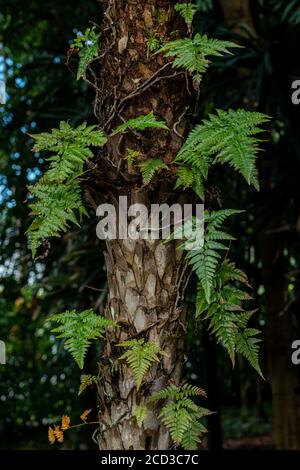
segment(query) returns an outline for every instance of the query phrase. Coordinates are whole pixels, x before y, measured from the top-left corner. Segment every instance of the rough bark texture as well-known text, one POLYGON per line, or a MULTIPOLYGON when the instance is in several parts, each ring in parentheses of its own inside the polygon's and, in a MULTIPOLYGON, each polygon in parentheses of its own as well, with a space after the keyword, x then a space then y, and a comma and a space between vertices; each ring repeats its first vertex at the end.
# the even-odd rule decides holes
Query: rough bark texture
MULTIPOLYGON (((108 242, 106 261, 108 275, 109 297, 106 315, 118 322, 120 329, 111 331, 106 340, 101 364, 99 394, 99 418, 100 422, 99 445, 100 449, 167 449, 170 444, 169 434, 157 419, 159 412, 154 402, 142 428, 137 426, 133 413, 136 405, 143 404, 153 391, 161 389, 170 381, 177 383, 182 379, 184 360, 184 344, 186 329, 185 311, 183 305, 183 296, 188 274, 183 256, 173 244, 164 244, 161 240, 145 241, 116 240, 108 242), (122 351, 117 345, 120 341, 141 337, 158 344, 167 354, 160 363, 153 366, 145 379, 141 389, 137 392, 132 372, 125 364, 117 360, 122 351)), ((103 58, 101 70, 97 76, 97 94, 95 104, 95 113, 101 125, 107 132, 122 121, 153 111, 157 117, 165 120, 171 132, 159 130, 129 133, 109 138, 107 154, 101 154, 90 185, 90 196, 97 202, 105 184, 107 200, 118 206, 118 196, 127 195, 130 203, 143 203, 148 206, 153 203, 166 203, 183 202, 182 198, 174 189, 174 174, 161 172, 150 186, 144 187, 137 164, 149 158, 160 158, 166 163, 170 163, 178 151, 187 128, 187 110, 191 100, 186 74, 173 69, 161 55, 152 56, 148 51, 147 38, 150 34, 167 40, 172 32, 177 31, 171 38, 186 35, 185 25, 174 11, 173 2, 165 0, 119 1, 105 2, 106 11, 102 34, 102 46, 103 58), (126 148, 138 150, 141 154, 131 168, 126 159, 126 148)))
POLYGON ((153 402, 142 429, 137 426, 133 413, 136 405, 143 404, 149 395, 165 386, 170 379, 178 383, 182 376, 184 353, 185 325, 185 314, 178 289, 182 275, 181 268, 181 254, 176 253, 173 245, 167 246, 160 241, 116 241, 108 244, 107 266, 109 285, 109 309, 113 309, 116 318, 121 328, 119 333, 115 334, 107 341, 104 356, 116 362, 121 350, 114 343, 134 337, 144 337, 160 346, 167 354, 160 363, 153 366, 145 378, 143 387, 137 393, 134 376, 125 363, 120 363, 117 373, 112 370, 111 363, 107 361, 101 372, 101 380, 104 386, 100 402, 100 421, 104 426, 100 441, 100 447, 110 449, 167 449, 170 444, 169 436, 165 428, 161 426, 157 418, 157 405, 153 402))

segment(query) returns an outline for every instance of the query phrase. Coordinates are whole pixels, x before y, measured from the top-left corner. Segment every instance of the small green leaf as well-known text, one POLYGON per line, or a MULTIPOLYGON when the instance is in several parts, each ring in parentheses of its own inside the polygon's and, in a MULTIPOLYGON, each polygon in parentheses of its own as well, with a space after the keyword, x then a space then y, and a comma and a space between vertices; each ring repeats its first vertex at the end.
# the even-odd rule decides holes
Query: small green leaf
POLYGON ((142 131, 149 128, 154 128, 168 130, 167 125, 162 121, 158 121, 155 115, 151 112, 150 114, 139 116, 136 118, 131 119, 118 126, 113 132, 112 135, 116 135, 117 134, 122 133, 128 130, 138 130, 142 131))

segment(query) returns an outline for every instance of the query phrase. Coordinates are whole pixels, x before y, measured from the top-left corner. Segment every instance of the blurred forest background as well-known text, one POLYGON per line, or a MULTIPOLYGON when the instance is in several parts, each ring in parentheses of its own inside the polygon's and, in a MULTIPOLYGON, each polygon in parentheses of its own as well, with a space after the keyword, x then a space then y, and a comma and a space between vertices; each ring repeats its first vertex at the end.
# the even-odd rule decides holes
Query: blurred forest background
MULTIPOLYGON (((202 84, 198 121, 213 109, 244 107, 271 115, 273 119, 264 153, 260 160, 261 191, 257 193, 226 170, 215 174, 211 192, 222 188, 224 206, 247 210, 231 229, 238 239, 233 247, 235 260, 249 275, 257 308, 259 326, 263 332, 263 348, 262 367, 267 379, 264 383, 241 358, 233 371, 225 352, 197 324, 197 335, 192 334, 196 325, 190 324, 188 372, 190 382, 206 389, 209 397, 207 407, 218 412, 209 418, 209 435, 204 444, 210 448, 269 448, 300 449, 300 368, 291 363, 291 343, 300 337, 300 183, 300 107, 292 104, 292 82, 300 77, 300 1, 294 0, 198 0, 197 30, 210 36, 236 41, 245 46, 233 55, 213 63, 202 84)), ((0 0, 0 79, 6 81, 7 101, 0 109, 0 336, 7 344, 7 365, 0 365, 0 449, 48 449, 47 427, 67 413, 74 422, 85 408, 92 408, 96 414, 93 388, 78 397, 80 371, 60 342, 51 333, 47 316, 69 309, 102 308, 106 297, 106 276, 101 243, 96 241, 94 216, 90 218, 81 229, 70 232, 60 241, 45 247, 46 256, 34 263, 29 252, 25 233, 29 223, 26 186, 40 177, 46 165, 39 153, 31 152, 32 142, 28 134, 48 130, 59 125, 61 119, 76 125, 85 120, 93 124, 93 91, 82 81, 76 81, 76 63, 68 62, 68 49, 75 35, 93 22, 97 25, 101 22, 101 7, 96 0, 56 0, 23 2, 19 0, 0 0)), ((64 448, 96 448, 91 438, 94 429, 68 433, 64 448)), ((89 354, 84 373, 97 373, 98 345, 89 354)))

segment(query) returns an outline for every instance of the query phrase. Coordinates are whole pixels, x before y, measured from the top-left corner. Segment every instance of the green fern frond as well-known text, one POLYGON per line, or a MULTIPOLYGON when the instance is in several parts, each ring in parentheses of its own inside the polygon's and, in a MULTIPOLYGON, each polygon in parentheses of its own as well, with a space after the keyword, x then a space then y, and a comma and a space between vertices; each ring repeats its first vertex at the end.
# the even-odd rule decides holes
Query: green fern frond
POLYGON ((224 346, 228 353, 233 364, 235 363, 235 354, 238 352, 244 355, 255 369, 262 375, 258 359, 259 349, 257 344, 260 340, 255 337, 259 332, 256 330, 247 328, 248 322, 256 311, 246 311, 243 306, 244 301, 249 301, 254 299, 244 290, 236 286, 235 282, 249 287, 247 277, 242 271, 237 269, 235 264, 226 259, 222 263, 218 268, 215 274, 212 286, 211 285, 212 294, 209 300, 207 299, 203 285, 199 282, 197 291, 196 306, 196 318, 202 317, 205 320, 209 321, 209 329, 215 336, 218 342, 224 346))
POLYGON ((229 311, 225 308, 220 307, 218 308, 214 305, 215 306, 210 308, 206 317, 210 319, 209 329, 216 337, 219 343, 220 341, 227 351, 233 364, 235 361, 236 339, 238 333, 238 329, 236 323, 236 315, 229 311))
POLYGON ((140 152, 136 150, 129 148, 127 148, 126 151, 126 158, 128 162, 129 167, 133 167, 132 166, 137 158, 140 156, 140 152))
POLYGON ((146 344, 144 339, 135 340, 135 339, 122 342, 118 346, 124 347, 129 349, 120 357, 120 360, 126 360, 127 364, 133 371, 136 381, 137 389, 138 391, 142 383, 144 377, 154 362, 159 362, 160 358, 164 353, 156 343, 150 342, 146 342, 146 344))
POLYGON ((199 447, 200 442, 201 444, 201 437, 203 434, 208 432, 207 428, 196 418, 194 416, 193 418, 184 434, 181 442, 181 446, 186 450, 197 450, 199 447))
POLYGON ((140 168, 143 178, 143 182, 145 185, 149 184, 157 171, 161 169, 168 169, 168 167, 162 160, 156 159, 154 160, 148 160, 140 164, 140 168))
POLYGON ((157 32, 153 31, 149 31, 145 34, 147 34, 147 38, 146 39, 147 43, 147 47, 148 53, 153 53, 157 51, 161 46, 163 42, 163 36, 157 32))
POLYGON ((192 401, 190 397, 201 396, 206 396, 205 392, 199 388, 186 383, 181 387, 171 384, 170 385, 154 394, 150 397, 150 401, 164 400, 168 400, 167 404, 163 407, 160 416, 163 423, 168 429, 171 435, 173 441, 177 444, 181 444, 184 448, 193 450, 200 441, 201 434, 206 432, 206 428, 201 424, 200 419, 212 413, 208 410, 200 407, 192 401))
POLYGON ((97 377, 93 375, 87 375, 83 374, 80 378, 80 385, 78 395, 80 395, 90 386, 97 383, 97 377))
POLYGON ((138 407, 137 405, 134 411, 134 415, 137 421, 138 426, 141 427, 142 427, 143 424, 148 413, 148 409, 147 407, 143 405, 139 405, 138 407))
POLYGON ((53 183, 43 180, 35 185, 29 187, 31 194, 35 197, 36 201, 29 205, 35 218, 27 231, 29 234, 29 242, 32 252, 34 258, 38 248, 42 241, 50 237, 59 237, 61 232, 66 232, 70 223, 78 224, 78 218, 76 214, 78 214, 80 220, 83 215, 88 215, 82 203, 81 190, 79 183, 75 180, 66 184, 53 183))
POLYGON ((184 384, 180 389, 178 396, 180 398, 189 397, 202 396, 206 397, 206 392, 202 389, 196 386, 189 384, 184 384))
POLYGON ((42 240, 53 236, 59 236, 60 232, 65 232, 70 222, 78 224, 76 213, 77 212, 80 220, 82 216, 87 214, 82 201, 80 185, 76 178, 82 174, 85 161, 94 156, 88 146, 103 146, 107 141, 106 136, 94 126, 88 126, 84 123, 74 129, 66 122, 62 120, 59 129, 54 129, 49 133, 36 134, 31 136, 35 141, 34 151, 53 151, 54 155, 45 159, 51 162, 49 169, 36 185, 28 187, 30 191, 36 200, 30 207, 35 218, 28 230, 29 234, 29 242, 34 256, 42 240))
POLYGON ((206 300, 209 303, 216 272, 222 258, 220 252, 228 250, 228 246, 220 242, 234 239, 232 236, 219 230, 220 227, 228 217, 241 212, 236 210, 222 210, 209 213, 205 213, 204 218, 205 227, 204 242, 202 248, 190 250, 187 249, 194 240, 189 240, 181 245, 180 248, 184 250, 188 250, 187 255, 187 259, 193 270, 196 274, 204 290, 206 300))
POLYGON ((179 12, 180 14, 184 19, 188 27, 190 28, 193 22, 194 17, 197 11, 197 6, 191 3, 186 3, 182 4, 178 3, 175 6, 175 11, 179 12))
POLYGON ((174 384, 170 384, 172 385, 169 385, 163 389, 155 393, 151 396, 149 400, 152 401, 164 400, 170 398, 176 398, 178 395, 180 391, 180 387, 179 387, 174 384))
POLYGON ((125 132, 125 131, 135 129, 133 130, 138 130, 142 131, 146 129, 152 128, 168 130, 168 128, 165 122, 157 120, 157 119, 153 112, 146 115, 142 115, 135 118, 129 120, 120 125, 113 131, 112 135, 114 135, 125 132))
POLYGON ((113 326, 117 326, 114 322, 96 314, 91 309, 80 312, 73 310, 51 316, 50 321, 58 323, 60 325, 50 331, 58 333, 57 337, 66 339, 64 346, 69 351, 80 368, 83 369, 84 360, 87 350, 93 339, 102 338, 107 328, 113 326))
POLYGON ((174 403, 170 403, 164 406, 159 416, 166 427, 169 431, 172 439, 176 444, 180 444, 182 441, 185 433, 188 429, 192 419, 191 413, 185 407, 181 407, 174 403))
POLYGON ((215 39, 209 39, 206 35, 202 35, 198 33, 191 39, 188 38, 180 39, 167 43, 159 49, 157 53, 164 53, 165 56, 174 58, 173 67, 178 68, 183 68, 189 71, 190 73, 195 74, 197 79, 200 80, 202 74, 205 73, 210 63, 207 57, 214 56, 221 56, 225 54, 230 54, 229 49, 240 47, 240 46, 232 42, 215 39))
POLYGON ((209 119, 204 121, 193 129, 189 135, 185 143, 174 160, 180 164, 184 163, 197 170, 201 173, 204 179, 207 179, 208 170, 211 165, 217 163, 227 163, 243 175, 249 185, 253 185, 257 189, 259 189, 258 176, 256 165, 257 156, 260 150, 259 145, 260 140, 255 136, 263 131, 259 126, 269 120, 268 116, 260 113, 242 110, 232 111, 234 110, 225 111, 219 110, 217 115, 210 115, 209 119))
POLYGON ((35 140, 34 151, 49 151, 54 153, 54 155, 45 159, 51 162, 50 168, 47 172, 47 179, 51 181, 62 181, 76 176, 82 173, 85 161, 94 156, 88 146, 102 146, 107 142, 107 138, 101 131, 97 130, 95 125, 88 126, 84 123, 74 129, 66 122, 62 121, 59 129, 52 129, 51 133, 45 133, 37 134, 30 136, 35 140))
POLYGON ((204 184, 203 178, 200 172, 185 165, 180 165, 178 168, 176 184, 175 185, 175 189, 182 187, 185 189, 192 188, 195 193, 197 194, 200 199, 204 200, 204 184))
POLYGON ((178 176, 178 180, 177 178, 175 189, 176 189, 182 185, 185 189, 193 187, 194 182, 195 178, 195 172, 190 168, 186 166, 180 166, 179 165, 177 174, 178 176))
POLYGON ((232 262, 227 259, 225 259, 220 267, 219 276, 222 285, 229 281, 237 281, 246 285, 250 288, 250 286, 247 275, 241 270, 236 267, 235 263, 232 262))
POLYGON ((259 363, 259 348, 258 344, 262 341, 256 337, 261 331, 251 328, 246 328, 238 334, 236 342, 237 351, 245 357, 262 378, 264 378, 259 363))
POLYGON ((205 391, 198 387, 189 384, 185 384, 181 387, 171 384, 163 389, 155 393, 150 397, 150 401, 164 400, 167 399, 172 398, 177 400, 181 400, 188 397, 201 396, 207 397, 205 391))
POLYGON ((79 59, 80 57, 77 73, 77 81, 84 76, 88 65, 94 58, 98 57, 99 46, 99 42, 100 34, 95 33, 95 27, 91 28, 87 28, 84 34, 79 34, 73 43, 71 47, 78 48, 79 50, 79 59))

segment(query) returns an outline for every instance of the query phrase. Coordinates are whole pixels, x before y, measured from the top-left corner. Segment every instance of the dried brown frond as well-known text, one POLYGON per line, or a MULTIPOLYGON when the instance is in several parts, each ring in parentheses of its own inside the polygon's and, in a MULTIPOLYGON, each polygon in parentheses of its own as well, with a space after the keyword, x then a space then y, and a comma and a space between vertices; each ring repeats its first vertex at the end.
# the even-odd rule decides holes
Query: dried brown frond
POLYGON ((54 444, 54 443, 56 439, 54 429, 53 431, 52 427, 49 427, 48 430, 48 439, 50 443, 50 444, 54 444))
POLYGON ((91 413, 92 409, 87 409, 89 410, 85 410, 80 417, 81 420, 85 422, 86 422, 88 415, 91 413))
POLYGON ((62 443, 64 439, 64 434, 62 430, 61 430, 59 425, 55 425, 54 433, 56 438, 59 443, 62 443))
POLYGON ((69 429, 70 425, 70 417, 66 415, 63 415, 62 418, 62 422, 61 427, 62 431, 67 431, 65 430, 69 429))

